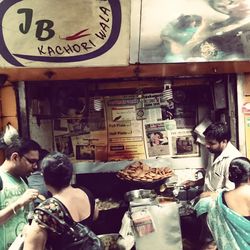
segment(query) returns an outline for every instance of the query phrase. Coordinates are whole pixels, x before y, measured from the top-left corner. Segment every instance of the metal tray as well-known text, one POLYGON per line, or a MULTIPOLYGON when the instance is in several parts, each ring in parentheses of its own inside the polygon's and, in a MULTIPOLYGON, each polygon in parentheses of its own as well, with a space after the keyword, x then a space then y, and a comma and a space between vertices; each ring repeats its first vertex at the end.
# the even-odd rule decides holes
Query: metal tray
POLYGON ((154 189, 159 188, 162 184, 166 182, 169 177, 165 177, 161 179, 150 182, 145 181, 133 180, 122 179, 118 176, 117 176, 121 181, 129 186, 130 190, 137 189, 154 189))

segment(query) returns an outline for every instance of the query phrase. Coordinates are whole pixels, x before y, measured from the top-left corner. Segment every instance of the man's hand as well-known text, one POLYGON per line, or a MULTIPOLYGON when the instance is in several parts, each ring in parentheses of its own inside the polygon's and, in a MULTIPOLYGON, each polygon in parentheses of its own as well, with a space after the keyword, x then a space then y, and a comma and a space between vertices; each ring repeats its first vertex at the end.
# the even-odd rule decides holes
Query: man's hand
POLYGON ((29 189, 24 192, 26 193, 22 193, 24 194, 15 202, 21 206, 24 206, 32 201, 36 199, 39 193, 38 190, 34 189, 29 189))
POLYGON ((200 178, 200 179, 194 181, 192 180, 188 180, 182 183, 181 185, 183 185, 183 187, 187 189, 191 187, 199 186, 203 186, 204 184, 204 178, 200 178))
POLYGON ((186 189, 188 189, 188 188, 197 186, 196 181, 188 180, 180 184, 186 189))
POLYGON ((38 190, 34 189, 29 189, 25 191, 21 197, 14 202, 9 205, 0 211, 0 225, 4 224, 7 221, 14 215, 16 215, 19 209, 20 209, 27 204, 36 199, 39 193, 38 190))

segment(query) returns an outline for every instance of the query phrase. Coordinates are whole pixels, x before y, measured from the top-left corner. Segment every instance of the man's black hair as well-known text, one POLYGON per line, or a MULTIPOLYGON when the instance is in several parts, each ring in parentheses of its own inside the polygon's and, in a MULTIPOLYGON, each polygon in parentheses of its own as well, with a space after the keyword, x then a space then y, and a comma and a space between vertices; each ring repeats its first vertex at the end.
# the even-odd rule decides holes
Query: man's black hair
POLYGON ((21 156, 22 156, 30 151, 40 151, 41 148, 39 144, 33 140, 29 139, 19 138, 15 138, 10 145, 7 146, 5 150, 5 158, 8 160, 10 160, 12 154, 16 152, 17 153, 21 156))
POLYGON ((204 132, 205 138, 211 140, 215 140, 219 142, 225 140, 229 141, 231 138, 231 134, 229 129, 227 125, 223 123, 217 122, 218 123, 214 123, 210 124, 204 132))

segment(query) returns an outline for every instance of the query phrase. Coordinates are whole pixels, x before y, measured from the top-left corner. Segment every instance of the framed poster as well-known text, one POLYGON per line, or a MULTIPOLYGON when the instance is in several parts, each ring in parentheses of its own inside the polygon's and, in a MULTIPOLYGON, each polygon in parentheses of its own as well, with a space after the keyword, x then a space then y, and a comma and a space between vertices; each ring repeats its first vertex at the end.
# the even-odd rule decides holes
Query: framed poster
MULTIPOLYGON (((250 56, 249 33, 250 35, 250 20, 249 16, 250 6, 245 0, 228 1, 220 0, 191 0, 193 1, 179 0, 172 1, 160 0, 156 1, 152 0, 141 0, 141 6, 137 3, 132 3, 132 7, 138 11, 132 10, 132 14, 136 15, 141 12, 140 26, 136 23, 132 23, 131 44, 131 51, 135 51, 137 47, 139 56, 132 56, 131 63, 137 62, 142 63, 170 63, 193 62, 220 61, 238 61, 249 60, 250 56), (135 40, 140 36, 140 44, 135 40)), ((132 16, 132 20, 137 21, 136 17, 132 16)))
POLYGON ((199 145, 196 143, 194 138, 192 134, 192 130, 188 129, 179 129, 175 130, 172 130, 168 131, 169 135, 171 156, 174 157, 190 157, 199 156, 199 145))
POLYGON ((76 160, 95 160, 95 145, 86 144, 84 145, 76 145, 76 160))
POLYGON ((56 150, 68 156, 69 157, 74 157, 73 145, 72 144, 71 137, 68 135, 63 135, 61 136, 55 136, 55 140, 56 150))

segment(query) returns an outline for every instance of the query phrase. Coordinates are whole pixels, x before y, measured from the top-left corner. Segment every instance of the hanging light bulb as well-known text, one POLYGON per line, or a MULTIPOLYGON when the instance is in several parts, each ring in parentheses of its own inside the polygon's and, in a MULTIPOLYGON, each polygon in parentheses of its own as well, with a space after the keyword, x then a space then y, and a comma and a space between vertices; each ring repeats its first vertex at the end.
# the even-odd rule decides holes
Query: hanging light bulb
POLYGON ((94 110, 97 111, 101 111, 103 108, 103 102, 101 97, 97 97, 95 96, 93 100, 94 110))
POLYGON ((95 89, 95 94, 93 98, 93 104, 94 110, 99 112, 100 111, 103 109, 103 98, 99 95, 98 90, 98 85, 96 82, 95 89))
POLYGON ((162 93, 161 104, 161 105, 166 106, 168 106, 168 108, 173 109, 174 107, 173 97, 173 93, 172 84, 170 80, 166 80, 164 83, 164 88, 162 93))
POLYGON ((168 80, 164 82, 164 88, 162 94, 163 99, 167 101, 173 99, 173 94, 172 85, 171 81, 168 80))

